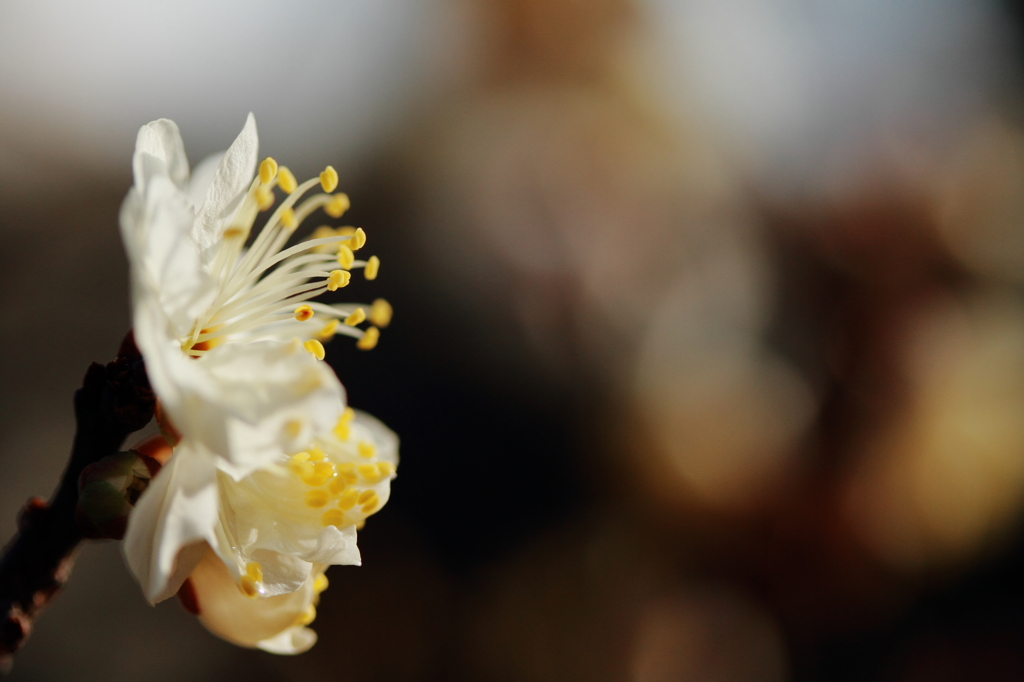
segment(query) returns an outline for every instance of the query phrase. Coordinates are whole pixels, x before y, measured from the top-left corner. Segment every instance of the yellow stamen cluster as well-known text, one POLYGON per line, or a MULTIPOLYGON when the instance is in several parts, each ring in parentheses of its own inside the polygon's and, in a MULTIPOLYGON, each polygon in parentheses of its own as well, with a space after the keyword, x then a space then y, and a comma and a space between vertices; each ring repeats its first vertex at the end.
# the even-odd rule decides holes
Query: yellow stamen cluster
POLYGON ((195 321, 192 331, 180 341, 183 351, 197 358, 232 336, 266 331, 288 333, 296 328, 278 324, 291 314, 300 324, 319 318, 316 324, 296 333, 306 350, 321 360, 324 356, 323 344, 338 333, 356 338, 358 348, 368 350, 378 345, 380 327, 387 326, 392 314, 390 306, 380 298, 371 305, 330 305, 304 303, 325 292, 332 292, 350 285, 353 270, 362 267, 366 278, 371 281, 379 273, 380 259, 374 256, 358 261, 355 253, 366 245, 367 235, 361 227, 318 227, 309 241, 285 248, 294 232, 319 208, 332 217, 341 217, 351 205, 345 193, 336 193, 339 173, 329 165, 317 177, 299 184, 291 171, 268 156, 259 164, 258 175, 223 235, 223 240, 208 273, 219 283, 217 294, 206 312, 195 321), (276 187, 289 194, 273 212, 251 244, 249 238, 258 213, 274 209, 276 187), (324 193, 302 198, 318 184, 324 193), (357 327, 368 319, 373 326, 367 329, 357 327))
POLYGON ((287 462, 287 467, 304 485, 301 501, 302 507, 319 512, 320 525, 343 527, 360 524, 369 516, 380 509, 382 500, 375 487, 396 475, 393 463, 379 459, 376 446, 368 440, 352 440, 354 412, 349 408, 341 416, 333 432, 339 442, 327 441, 292 455, 287 462), (355 461, 345 459, 357 457, 355 461))

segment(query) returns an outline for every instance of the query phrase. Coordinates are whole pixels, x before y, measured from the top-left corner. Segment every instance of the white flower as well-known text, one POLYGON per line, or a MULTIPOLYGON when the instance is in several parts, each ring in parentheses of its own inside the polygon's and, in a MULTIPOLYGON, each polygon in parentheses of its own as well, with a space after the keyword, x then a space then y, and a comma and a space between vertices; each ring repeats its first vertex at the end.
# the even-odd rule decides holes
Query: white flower
MULTIPOLYGON (((345 194, 318 194, 297 202, 318 183, 329 193, 337 185, 337 174, 329 166, 320 177, 298 185, 289 171, 266 158, 255 177, 257 150, 256 124, 250 114, 243 131, 223 156, 205 160, 190 174, 176 124, 162 119, 140 129, 133 161, 134 184, 121 209, 121 227, 131 269, 134 330, 162 414, 180 438, 172 458, 140 499, 129 520, 124 546, 128 563, 152 603, 173 595, 211 547, 243 589, 255 565, 267 567, 254 596, 272 596, 301 591, 315 564, 358 563, 353 515, 338 508, 329 519, 287 496, 297 484, 286 462, 299 451, 331 454, 323 463, 341 467, 320 484, 330 495, 345 472, 346 453, 361 447, 331 433, 353 429, 385 459, 363 458, 381 471, 396 464, 397 441, 392 433, 369 417, 346 423, 343 388, 324 359, 322 342, 338 333, 356 337, 361 348, 371 349, 392 314, 388 304, 327 306, 308 299, 346 285, 352 268, 363 267, 369 280, 376 277, 379 260, 356 261, 354 252, 366 242, 362 229, 321 229, 317 238, 285 248, 298 226, 317 209, 339 218, 349 204, 345 194), (273 206, 275 186, 288 193, 249 246, 245 246, 259 214, 273 206), (367 318, 377 326, 357 328, 367 318)), ((387 499, 386 490, 375 491, 379 505, 387 499)))
MULTIPOLYGON (((242 477, 282 449, 290 449, 331 428, 341 408, 342 389, 330 370, 311 361, 307 354, 294 352, 296 343, 318 359, 324 357, 321 341, 340 333, 358 337, 361 347, 373 347, 379 334, 376 327, 357 329, 367 317, 364 306, 329 306, 305 301, 348 283, 350 268, 365 267, 368 278, 375 278, 379 260, 356 261, 352 252, 366 241, 361 229, 335 233, 281 250, 307 215, 322 207, 331 216, 340 216, 349 204, 346 195, 317 194, 296 205, 299 199, 317 184, 333 191, 338 176, 330 166, 320 177, 297 186, 292 174, 267 158, 255 179, 257 144, 255 123, 251 113, 243 130, 225 154, 202 162, 190 176, 178 128, 169 120, 158 120, 140 129, 133 161, 135 182, 121 209, 121 226, 131 269, 135 336, 163 413, 179 432, 225 460, 218 467, 242 477), (261 209, 270 209, 276 185, 289 192, 248 249, 245 244, 261 209), (330 246, 338 250, 337 255, 321 252, 330 246)), ((369 306, 371 323, 386 325, 391 310, 382 301, 369 306)))
POLYGON ((398 440, 390 430, 368 415, 346 410, 330 434, 291 456, 281 453, 273 463, 238 480, 220 472, 216 486, 199 496, 191 495, 185 477, 194 471, 194 454, 179 445, 165 468, 155 478, 130 517, 125 546, 135 575, 172 572, 175 560, 189 570, 176 583, 189 579, 193 607, 202 622, 215 634, 234 643, 280 653, 300 653, 314 644, 316 635, 306 627, 315 617, 315 603, 327 583, 322 573, 328 564, 360 564, 355 531, 387 502, 398 461, 398 440), (205 507, 207 515, 214 513, 212 526, 203 529, 203 539, 181 549, 165 539, 182 535, 175 527, 195 520, 195 507, 205 507), (132 533, 136 528, 157 529, 155 533, 132 533))

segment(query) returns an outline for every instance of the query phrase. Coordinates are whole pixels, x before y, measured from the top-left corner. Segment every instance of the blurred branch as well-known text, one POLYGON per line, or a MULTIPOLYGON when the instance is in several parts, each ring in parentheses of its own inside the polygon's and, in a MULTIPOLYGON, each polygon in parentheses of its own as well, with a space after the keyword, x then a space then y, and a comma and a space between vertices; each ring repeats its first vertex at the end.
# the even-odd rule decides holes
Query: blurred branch
POLYGON ((6 547, 0 562, 0 671, 5 672, 10 668, 13 656, 30 634, 34 619, 66 582, 72 567, 76 548, 83 538, 75 518, 79 478, 85 467, 117 451, 128 435, 146 425, 152 417, 155 399, 147 379, 142 358, 129 331, 114 361, 105 366, 95 363, 89 367, 81 387, 74 395, 76 430, 71 455, 58 487, 49 503, 37 498, 30 499, 19 516, 17 534, 6 547))

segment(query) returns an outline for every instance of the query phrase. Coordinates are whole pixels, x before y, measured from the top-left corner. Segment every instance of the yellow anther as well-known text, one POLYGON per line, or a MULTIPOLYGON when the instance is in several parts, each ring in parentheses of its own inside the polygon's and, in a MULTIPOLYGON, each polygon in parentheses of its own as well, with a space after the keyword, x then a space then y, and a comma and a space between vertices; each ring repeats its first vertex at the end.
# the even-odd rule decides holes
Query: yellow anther
POLYGON ((307 461, 291 461, 288 466, 298 477, 304 481, 313 476, 313 464, 307 461))
POLYGON ((324 527, 332 525, 340 527, 344 521, 344 512, 340 509, 330 509, 322 514, 321 522, 324 527))
POLYGON ((258 562, 250 562, 245 565, 245 574, 253 580, 258 582, 263 580, 263 574, 261 566, 258 562))
POLYGON ((325 453, 318 447, 315 446, 309 449, 309 460, 313 462, 317 462, 325 460, 327 457, 325 453))
POLYGON ((329 496, 327 491, 320 489, 314 489, 312 490, 308 490, 305 495, 305 505, 311 508, 321 508, 326 506, 329 501, 329 496))
POLYGON ((310 624, 316 619, 316 611, 315 606, 309 604, 296 621, 296 625, 302 627, 310 624))
POLYGON ((246 232, 243 228, 236 226, 232 226, 225 230, 223 234, 223 238, 227 239, 231 239, 243 236, 246 232))
POLYGON ((324 573, 320 573, 315 576, 313 588, 316 593, 324 592, 329 586, 329 582, 324 573))
POLYGON ((357 449, 360 456, 368 459, 374 457, 376 453, 375 447, 372 443, 365 441, 360 441, 357 446, 357 449))
POLYGON ((330 480, 329 477, 310 475, 311 476, 306 476, 301 479, 304 484, 313 488, 317 488, 326 484, 330 480))
POLYGON ((355 527, 357 530, 361 530, 364 528, 365 524, 365 519, 363 519, 355 523, 355 527))
POLYGON ((349 488, 343 492, 337 504, 340 511, 341 510, 346 511, 354 507, 357 503, 359 492, 353 488, 349 488))
POLYGON ((291 460, 296 463, 301 462, 309 461, 311 458, 311 453, 304 451, 302 451, 292 455, 291 460))
POLYGON ((385 478, 391 476, 395 471, 394 466, 389 462, 385 461, 381 461, 376 464, 378 469, 380 477, 385 478))
POLYGON ((352 237, 349 241, 350 246, 354 251, 363 247, 366 242, 366 234, 362 228, 360 226, 354 230, 352 237))
POLYGON ((272 207, 274 203, 274 196, 272 191, 266 187, 261 186, 256 189, 255 198, 259 211, 265 211, 272 207))
POLYGON ((267 157, 260 163, 259 172, 260 182, 265 185, 270 183, 278 173, 278 165, 275 159, 271 157, 267 157))
POLYGON ((324 192, 330 193, 336 189, 338 184, 338 175, 336 171, 332 166, 328 165, 320 175, 320 182, 324 192))
POLYGON ((335 465, 328 461, 318 461, 313 464, 314 470, 314 476, 328 479, 334 476, 336 472, 335 465))
POLYGON ((249 598, 255 598, 258 596, 259 592, 258 586, 256 581, 247 575, 241 577, 240 586, 241 591, 249 598))
POLYGON ((361 511, 365 514, 369 514, 373 512, 378 508, 380 500, 376 492, 372 490, 368 490, 359 496, 359 503, 361 506, 361 511))
POLYGON ((380 264, 380 259, 376 256, 371 256, 367 262, 364 271, 365 278, 368 280, 374 280, 378 275, 380 264))
POLYGON ((315 339, 309 339, 303 343, 303 347, 310 353, 319 360, 323 360, 325 356, 325 349, 321 342, 315 339))
POLYGON ((337 261, 341 268, 345 270, 350 270, 354 263, 355 257, 353 251, 349 246, 343 244, 338 247, 337 257, 337 261))
POLYGON ((320 341, 325 342, 331 340, 334 336, 340 324, 339 320, 333 319, 326 323, 317 334, 316 336, 320 341))
POLYGON ((283 210, 281 214, 281 223, 288 229, 294 229, 297 225, 297 221, 294 210, 294 209, 290 207, 283 210))
POLYGON ((378 328, 372 326, 366 329, 362 337, 357 341, 356 346, 362 350, 370 350, 376 347, 379 340, 380 333, 378 328))
POLYGON ((296 320, 301 321, 306 321, 312 318, 314 314, 313 309, 308 305, 301 305, 295 310, 294 315, 296 320))
POLYGON ((343 476, 336 476, 338 477, 332 478, 328 486, 328 489, 331 494, 336 496, 339 495, 347 489, 349 484, 348 483, 343 476))
POLYGON ((358 476, 355 469, 355 465, 348 463, 342 463, 337 466, 337 469, 339 477, 347 482, 347 483, 352 484, 358 480, 358 476))
POLYGON ((349 272, 342 270, 332 270, 327 280, 327 286, 329 291, 335 291, 348 285, 352 276, 349 272))
POLYGON ((352 421, 355 417, 355 411, 350 407, 346 407, 343 412, 339 419, 344 422, 348 422, 352 421))
POLYGON ((366 314, 363 308, 358 308, 345 318, 344 324, 350 326, 355 326, 366 320, 366 314))
POLYGON ((324 207, 324 212, 329 216, 336 219, 341 217, 350 207, 350 201, 348 196, 343 193, 339 193, 332 196, 324 207))
POLYGON ((379 298, 372 302, 368 318, 371 323, 379 327, 387 327, 392 319, 393 313, 392 307, 385 299, 379 298))
POLYGON ((290 194, 296 190, 297 186, 297 182, 293 174, 287 167, 281 166, 278 170, 278 181, 282 190, 290 194))
POLYGON ((283 428, 286 434, 292 438, 297 438, 302 430, 302 421, 295 419, 293 419, 286 422, 283 428))
POLYGON ((360 475, 370 483, 375 483, 379 477, 379 471, 375 464, 362 464, 357 466, 357 470, 360 475))

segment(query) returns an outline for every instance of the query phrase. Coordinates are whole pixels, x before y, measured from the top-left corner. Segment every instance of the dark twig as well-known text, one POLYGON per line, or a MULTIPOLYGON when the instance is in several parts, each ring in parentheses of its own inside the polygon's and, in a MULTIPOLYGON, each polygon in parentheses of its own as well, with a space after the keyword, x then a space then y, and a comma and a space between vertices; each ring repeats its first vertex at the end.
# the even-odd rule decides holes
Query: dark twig
POLYGON ((86 466, 116 452, 129 434, 143 427, 152 418, 155 399, 147 381, 143 360, 129 331, 114 361, 105 366, 95 363, 89 367, 81 387, 74 395, 76 430, 71 455, 58 487, 49 503, 37 498, 31 499, 20 514, 17 533, 5 549, 0 564, 0 670, 9 669, 13 656, 30 633, 34 618, 66 582, 71 570, 76 549, 83 538, 75 519, 79 477, 86 466))

